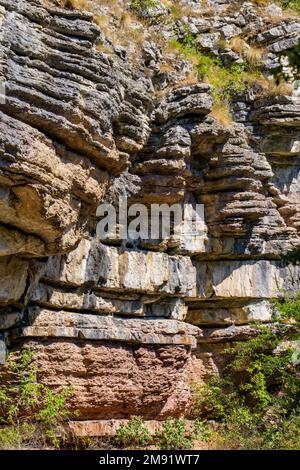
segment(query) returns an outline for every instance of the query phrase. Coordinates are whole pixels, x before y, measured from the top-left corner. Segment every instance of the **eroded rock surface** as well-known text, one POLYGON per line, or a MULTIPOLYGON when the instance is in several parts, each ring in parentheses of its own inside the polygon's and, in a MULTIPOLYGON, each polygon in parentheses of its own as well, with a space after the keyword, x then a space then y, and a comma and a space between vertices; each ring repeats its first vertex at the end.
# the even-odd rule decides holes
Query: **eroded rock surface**
MULTIPOLYGON (((0 0, 1 50, 0 80, 5 86, 6 98, 0 106, 0 362, 5 360, 5 348, 17 349, 24 343, 35 351, 41 379, 52 386, 73 385, 76 394, 71 405, 82 412, 78 420, 117 420, 140 414, 148 420, 188 414, 191 376, 198 380, 222 366, 221 350, 228 342, 251 337, 253 331, 248 324, 253 321, 270 322, 272 318, 271 298, 300 289, 299 267, 285 267, 280 259, 282 254, 300 246, 300 158, 299 135, 300 98, 296 96, 258 99, 241 96, 235 102, 235 122, 227 129, 210 114, 213 104, 209 85, 202 83, 166 88, 160 95, 156 95, 153 69, 158 55, 150 44, 145 45, 144 71, 136 74, 120 53, 110 56, 97 50, 97 41, 103 34, 89 13, 48 7, 38 0, 0 0), (120 196, 126 196, 129 203, 204 204, 204 228, 201 240, 172 236, 159 240, 140 240, 133 244, 96 238, 96 209, 100 202, 117 202, 120 196)), ((232 38, 252 25, 260 31, 257 40, 267 47, 271 64, 276 54, 293 46, 299 32, 299 21, 288 24, 283 20, 276 28, 262 22, 249 5, 222 19, 222 2, 214 2, 217 14, 212 18, 192 18, 190 23, 202 46, 214 51, 215 44, 221 37, 232 38)))

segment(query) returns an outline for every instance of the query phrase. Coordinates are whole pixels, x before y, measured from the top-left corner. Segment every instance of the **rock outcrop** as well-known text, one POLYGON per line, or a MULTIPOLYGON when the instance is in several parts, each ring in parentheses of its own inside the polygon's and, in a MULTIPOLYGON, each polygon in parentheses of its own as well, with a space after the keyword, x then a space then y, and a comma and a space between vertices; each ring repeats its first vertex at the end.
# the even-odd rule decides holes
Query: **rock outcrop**
MULTIPOLYGON (((300 289, 299 267, 284 266, 281 255, 300 246, 300 133, 300 98, 296 96, 260 98, 239 95, 233 104, 235 122, 227 129, 210 114, 213 103, 209 85, 201 83, 166 88, 157 95, 151 60, 136 74, 121 54, 110 56, 96 49, 96 43, 103 34, 90 13, 45 6, 41 0, 0 0, 0 40, 1 54, 0 77, 5 93, 0 109, 0 361, 5 361, 5 350, 29 345, 35 353, 41 380, 55 387, 72 384, 75 393, 71 406, 80 409, 79 421, 123 419, 135 414, 151 420, 188 414, 191 377, 198 381, 222 366, 221 350, 229 342, 250 338, 253 332, 248 324, 254 321, 269 323, 272 319, 271 298, 300 289), (159 240, 99 240, 96 235, 96 209, 101 202, 116 202, 121 195, 131 203, 204 204, 204 228, 201 240, 171 235, 159 240)), ((277 54, 294 46, 299 35, 299 20, 288 23, 284 20, 275 27, 261 22, 249 3, 238 12, 223 18, 194 18, 189 22, 202 45, 214 52, 216 35, 230 38, 247 29, 253 35, 249 22, 256 26, 258 41, 267 47, 270 68, 277 54)), ((227 2, 215 2, 219 8, 227 2)))

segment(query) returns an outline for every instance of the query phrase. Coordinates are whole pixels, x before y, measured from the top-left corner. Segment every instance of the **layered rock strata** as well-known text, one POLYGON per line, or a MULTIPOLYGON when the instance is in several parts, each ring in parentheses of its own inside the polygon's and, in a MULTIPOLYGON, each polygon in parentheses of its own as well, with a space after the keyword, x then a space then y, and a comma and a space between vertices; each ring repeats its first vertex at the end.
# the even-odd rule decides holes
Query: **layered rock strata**
MULTIPOLYGON (((79 421, 120 420, 139 414, 149 421, 188 414, 191 378, 198 381, 222 366, 222 350, 227 343, 251 337, 253 330, 248 324, 257 321, 268 323, 272 320, 271 298, 300 289, 299 267, 284 266, 280 255, 300 246, 299 149, 300 98, 295 96, 260 99, 240 96, 234 103, 235 123, 227 129, 210 116, 212 101, 209 86, 202 83, 168 89, 158 99, 147 67, 138 77, 118 55, 112 58, 96 49, 95 45, 102 33, 89 13, 46 7, 38 0, 0 0, 1 32, 0 36, 1 54, 0 78, 6 92, 0 106, 0 360, 5 362, 5 349, 17 349, 26 344, 34 350, 41 380, 55 387, 72 384, 75 394, 70 406, 80 410, 79 421), (100 202, 117 202, 120 196, 126 196, 129 203, 204 204, 204 235, 198 240, 172 235, 161 240, 117 241, 113 239, 101 241, 96 236, 96 210, 100 202)), ((294 44, 296 25, 261 30, 258 39, 274 54, 294 44)))

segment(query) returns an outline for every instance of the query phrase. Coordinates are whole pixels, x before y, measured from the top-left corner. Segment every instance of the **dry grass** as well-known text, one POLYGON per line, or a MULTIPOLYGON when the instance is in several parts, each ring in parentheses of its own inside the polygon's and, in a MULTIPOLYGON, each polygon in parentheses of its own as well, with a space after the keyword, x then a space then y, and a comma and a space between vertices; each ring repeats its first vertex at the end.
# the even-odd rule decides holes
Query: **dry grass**
POLYGON ((231 125, 233 120, 229 108, 229 106, 223 103, 215 103, 210 114, 215 120, 221 124, 226 128, 229 128, 231 125))
MULTIPOLYGON (((125 11, 125 6, 121 4, 116 0, 60 0, 60 6, 66 8, 82 10, 87 10, 94 14, 93 20, 100 28, 103 33, 114 46, 121 46, 128 47, 128 51, 129 55, 133 55, 132 59, 137 59, 140 52, 142 43, 144 42, 147 29, 142 20, 138 19, 128 11, 125 11)), ((99 42, 96 45, 96 49, 101 52, 109 54, 113 51, 99 42)), ((48 4, 55 3, 53 0, 45 0, 48 4)))
POLYGON ((87 1, 85 0, 61 0, 60 3, 61 7, 64 8, 69 8, 81 10, 89 10, 87 1))
POLYGON ((293 90, 292 86, 287 83, 283 82, 279 84, 276 84, 274 80, 270 80, 266 78, 260 78, 255 80, 255 85, 261 90, 257 93, 262 97, 272 97, 284 95, 290 96, 293 92, 293 90))
POLYGON ((160 65, 160 72, 163 73, 169 73, 173 71, 174 69, 174 68, 170 62, 166 62, 166 61, 161 64, 160 65))
POLYGON ((101 43, 99 41, 96 45, 96 49, 97 51, 107 55, 111 55, 112 54, 112 50, 107 47, 101 43))
POLYGON ((167 55, 171 54, 175 54, 176 56, 180 56, 180 52, 176 46, 174 45, 173 45, 172 41, 161 40, 163 39, 156 36, 155 39, 162 49, 164 54, 167 55))
POLYGON ((248 48, 249 46, 246 42, 245 40, 240 37, 237 36, 237 37, 232 38, 229 43, 229 47, 235 52, 239 54, 242 54, 244 50, 248 48))
POLYGON ((257 66, 261 65, 263 57, 266 53, 266 49, 264 48, 259 48, 250 46, 243 51, 243 55, 251 66, 257 66))
POLYGON ((229 46, 232 50, 240 55, 246 59, 250 66, 257 66, 261 65, 263 57, 266 52, 266 48, 259 48, 254 46, 250 46, 243 38, 239 37, 235 37, 229 42, 229 46))
POLYGON ((291 20, 296 18, 294 17, 299 17, 299 13, 298 13, 294 10, 290 8, 282 11, 282 13, 280 15, 276 14, 270 14, 272 13, 265 14, 265 16, 269 21, 272 25, 276 25, 281 23, 286 20, 291 20))
POLYGON ((178 82, 178 86, 173 87, 175 88, 180 87, 193 85, 194 84, 199 83, 199 78, 198 73, 196 69, 192 69, 186 77, 178 82))
POLYGON ((263 7, 268 6, 269 2, 270 4, 269 0, 252 0, 254 4, 258 5, 256 6, 261 6, 263 7))
POLYGON ((144 41, 144 36, 142 31, 138 30, 133 30, 125 34, 120 35, 118 32, 114 32, 109 35, 109 38, 113 45, 114 46, 130 47, 127 52, 134 51, 141 46, 144 41))
POLYGON ((123 28, 129 28, 132 24, 132 17, 130 13, 128 12, 123 12, 123 13, 120 20, 120 27, 123 28))
POLYGON ((202 3, 202 7, 201 12, 202 16, 207 17, 211 17, 216 15, 216 8, 211 4, 209 4, 207 0, 203 0, 202 3))
POLYGON ((104 15, 94 15, 93 20, 100 28, 107 29, 109 26, 109 20, 108 16, 104 15))
MULTIPOLYGON (((107 15, 95 15, 94 18, 95 23, 99 26, 107 38, 111 41, 114 46, 121 46, 128 47, 129 54, 134 52, 135 58, 144 41, 147 31, 146 27, 142 20, 138 19, 128 11, 120 10, 116 3, 115 5, 112 9, 114 16, 119 18, 119 23, 112 25, 112 18, 107 15)), ((114 1, 103 0, 99 0, 103 6, 109 5, 111 8, 113 3, 115 3, 114 1)), ((108 49, 98 44, 97 49, 107 53, 108 49)), ((97 10, 95 6, 93 12, 97 10)))
POLYGON ((173 1, 170 0, 161 0, 161 3, 166 7, 170 9, 172 18, 175 20, 179 19, 186 16, 187 17, 194 17, 199 15, 193 8, 192 6, 186 5, 180 5, 178 1, 171 2, 173 1))

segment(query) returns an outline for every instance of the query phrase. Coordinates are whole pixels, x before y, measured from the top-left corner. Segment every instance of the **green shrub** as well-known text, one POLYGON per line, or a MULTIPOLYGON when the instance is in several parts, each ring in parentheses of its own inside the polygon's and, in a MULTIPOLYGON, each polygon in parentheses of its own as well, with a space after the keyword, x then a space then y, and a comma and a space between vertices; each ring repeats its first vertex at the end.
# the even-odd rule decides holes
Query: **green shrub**
POLYGON ((246 65, 233 64, 231 67, 225 67, 217 57, 204 53, 196 48, 194 44, 194 37, 191 33, 187 32, 181 43, 174 37, 170 42, 171 47, 177 48, 184 57, 192 63, 198 72, 199 81, 205 81, 210 84, 212 96, 214 101, 214 112, 217 118, 221 115, 220 121, 225 123, 230 124, 229 109, 230 103, 237 94, 242 93, 249 89, 261 78, 261 74, 259 70, 252 67, 248 70, 246 65))
POLYGON ((10 354, 5 368, 1 373, 6 376, 4 381, 0 382, 0 447, 3 448, 6 446, 19 448, 26 445, 30 441, 38 442, 41 444, 49 444, 59 449, 61 441, 65 440, 66 434, 64 424, 70 417, 70 413, 67 409, 66 404, 67 399, 72 395, 71 389, 53 390, 47 386, 38 382, 37 375, 37 368, 34 362, 34 355, 30 349, 25 347, 21 349, 17 356, 10 354))
POLYGON ((134 417, 129 420, 127 424, 121 424, 116 431, 113 441, 116 445, 119 445, 129 447, 135 446, 139 447, 141 446, 145 446, 150 443, 151 438, 150 434, 143 421, 141 417, 134 417))
POLYGON ((291 264, 295 265, 299 265, 300 263, 300 248, 296 248, 296 249, 284 254, 281 258, 285 265, 291 264))
POLYGON ((209 416, 214 418, 218 424, 217 434, 223 448, 238 449, 300 449, 300 432, 299 428, 300 418, 299 400, 300 396, 300 376, 299 361, 294 360, 293 350, 288 348, 289 341, 299 338, 300 314, 300 293, 279 301, 273 301, 278 314, 276 328, 256 325, 258 335, 250 340, 236 343, 224 352, 227 361, 227 365, 222 376, 213 376, 204 385, 194 384, 194 409, 195 415, 201 418, 209 416))
POLYGON ((0 427, 0 450, 14 450, 21 449, 23 440, 22 438, 23 432, 21 433, 19 428, 17 428, 13 426, 2 426, 4 427, 0 427))
POLYGON ((139 13, 141 13, 145 11, 146 9, 151 8, 155 8, 158 4, 157 0, 132 0, 131 4, 131 8, 135 11, 139 13))
POLYGON ((203 442, 208 442, 210 439, 212 435, 212 431, 209 424, 206 420, 200 419, 199 418, 194 421, 193 426, 193 439, 203 442))
POLYGON ((279 2, 284 9, 289 8, 293 9, 294 10, 299 14, 300 14, 300 0, 280 0, 280 2, 279 2))
POLYGON ((266 428, 263 435, 263 441, 261 447, 265 450, 300 450, 300 409, 291 414, 288 418, 284 417, 280 419, 275 419, 270 422, 266 423, 266 428))
POLYGON ((164 423, 162 429, 156 432, 154 438, 155 443, 158 448, 162 450, 171 450, 190 449, 193 445, 195 435, 193 431, 187 429, 186 421, 180 419, 176 419, 168 418, 164 423))
POLYGON ((274 304, 276 308, 280 313, 281 317, 281 319, 288 320, 293 320, 297 323, 300 323, 300 293, 295 293, 297 294, 286 296, 284 299, 280 300, 274 300, 274 304))

